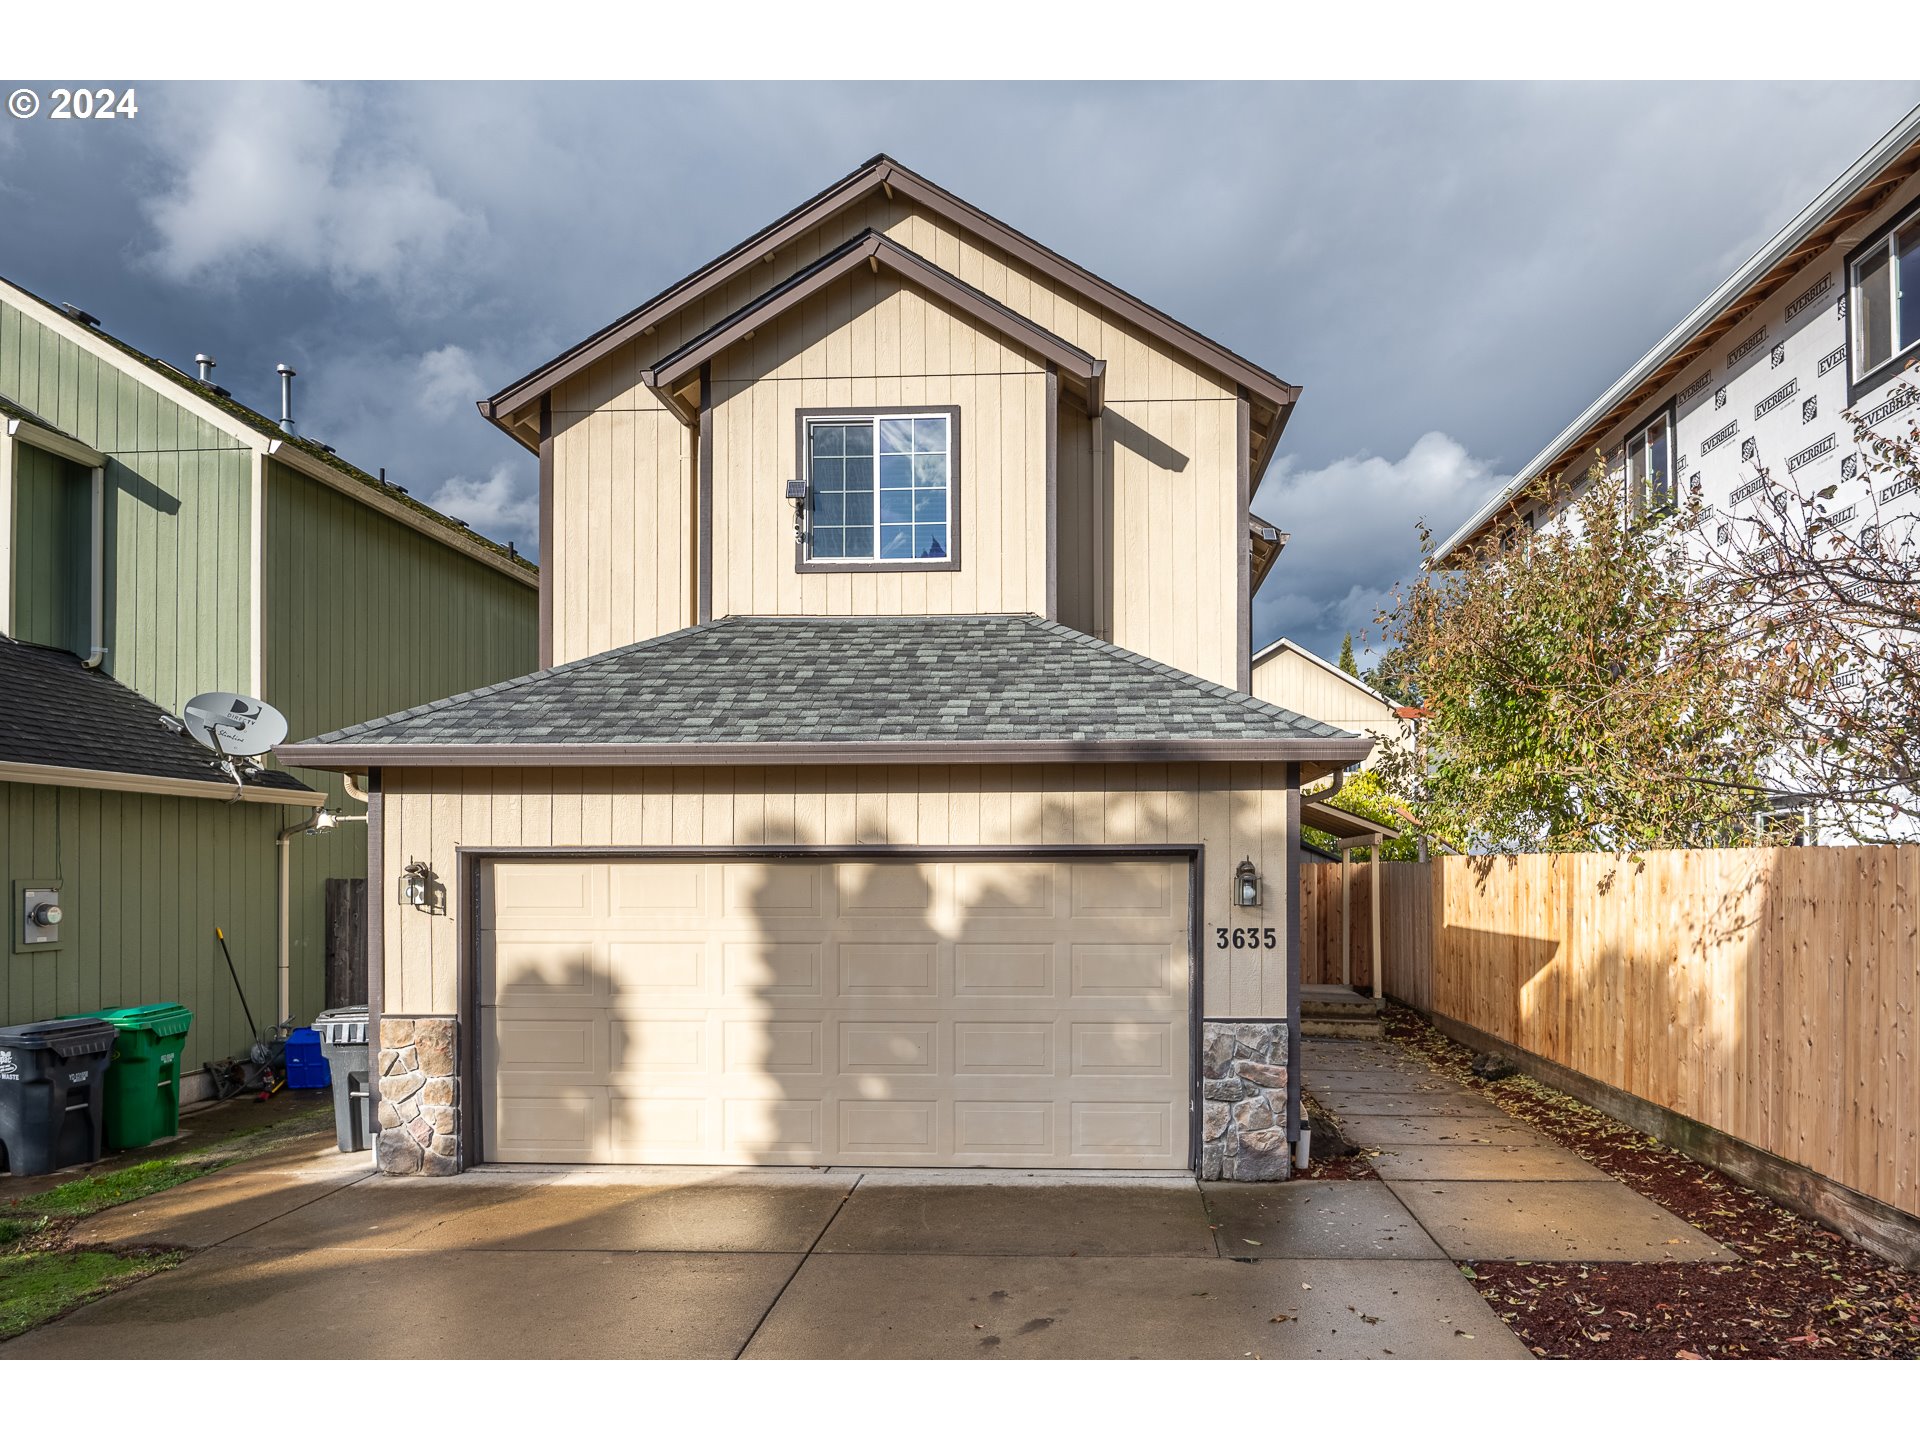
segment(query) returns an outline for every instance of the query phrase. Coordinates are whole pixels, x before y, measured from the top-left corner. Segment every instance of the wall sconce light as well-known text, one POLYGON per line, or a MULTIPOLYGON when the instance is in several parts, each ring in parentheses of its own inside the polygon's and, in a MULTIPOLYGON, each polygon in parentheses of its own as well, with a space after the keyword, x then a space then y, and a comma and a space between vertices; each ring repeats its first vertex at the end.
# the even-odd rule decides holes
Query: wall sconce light
POLYGON ((1242 907, 1258 907, 1260 903, 1260 879, 1250 857, 1242 860, 1236 869, 1234 877, 1233 904, 1242 907))
POLYGON ((438 913, 443 890, 428 863, 411 859, 402 870, 399 885, 399 898, 401 903, 422 910, 438 913))

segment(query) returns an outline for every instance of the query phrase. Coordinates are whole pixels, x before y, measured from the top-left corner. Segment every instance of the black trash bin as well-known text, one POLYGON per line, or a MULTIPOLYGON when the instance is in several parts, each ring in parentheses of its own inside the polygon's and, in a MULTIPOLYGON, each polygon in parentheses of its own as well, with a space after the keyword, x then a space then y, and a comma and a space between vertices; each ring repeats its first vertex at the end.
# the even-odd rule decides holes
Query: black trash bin
POLYGON ((45 1021, 0 1029, 0 1162, 15 1175, 36 1175, 100 1159, 103 1147, 104 1083, 117 1033, 111 1022, 91 1018, 45 1021))

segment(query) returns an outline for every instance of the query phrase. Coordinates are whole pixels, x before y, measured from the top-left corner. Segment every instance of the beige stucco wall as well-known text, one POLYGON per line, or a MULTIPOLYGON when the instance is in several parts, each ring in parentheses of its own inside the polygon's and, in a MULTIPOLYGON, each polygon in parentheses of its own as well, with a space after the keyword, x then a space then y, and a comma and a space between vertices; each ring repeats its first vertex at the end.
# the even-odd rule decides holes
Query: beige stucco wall
MULTIPOLYGON (((691 433, 640 383, 640 370, 864 229, 877 230, 1106 362, 1106 415, 1092 423, 1068 400, 1060 411, 1060 619, 1096 635, 1222 684, 1237 685, 1240 637, 1237 557, 1245 532, 1237 501, 1238 400, 1232 386, 984 244, 899 199, 875 195, 827 221, 770 259, 552 391, 556 516, 552 550, 555 660, 588 654, 692 623, 691 433)), ((869 312, 845 303, 838 325, 818 298, 803 306, 798 324, 811 327, 799 377, 844 389, 844 404, 884 403, 879 386, 855 399, 852 377, 896 380, 908 403, 919 403, 906 382, 965 373, 978 388, 996 340, 977 339, 942 312, 914 331, 903 320, 897 349, 885 324, 873 326, 873 359, 864 360, 869 312)), ((1011 532, 1003 510, 997 545, 966 548, 952 588, 958 608, 989 609, 989 594, 1009 589, 1007 571, 988 572, 989 550, 1011 548, 1016 573, 1029 576, 1044 526, 1011 532)), ((791 563, 791 510, 760 520, 757 500, 752 523, 734 526, 723 545, 717 527, 745 516, 716 514, 715 560, 745 544, 791 563)), ((794 397, 789 376, 772 400, 752 399, 753 418, 729 442, 792 448, 794 397)), ((1017 403, 1002 385, 995 404, 1019 407, 1032 486, 1044 481, 1041 407, 1032 399, 1031 358, 1022 356, 1014 372, 1017 403)), ((750 590, 730 581, 724 605, 716 584, 715 614, 777 603, 770 570, 753 558, 750 590)), ((761 353, 762 336, 725 355, 716 373, 745 379, 735 355, 761 353)), ((753 477, 775 490, 792 466, 753 477)), ((899 290, 885 275, 870 282, 877 290, 899 290)), ((919 604, 903 583, 898 604, 919 604)))
POLYGON ((411 859, 427 860, 449 889, 457 884, 457 849, 464 846, 991 845, 1164 843, 1204 845, 1201 1012, 1212 1018, 1279 1017, 1287 1012, 1285 949, 1217 949, 1214 927, 1274 927, 1283 940, 1286 920, 1286 766, 1253 764, 1075 766, 704 768, 593 770, 392 770, 383 772, 383 876, 375 877, 371 893, 383 908, 384 1008, 389 1013, 453 1013, 458 1005, 460 895, 449 893, 447 915, 433 915, 398 904, 396 878, 411 859), (1242 857, 1251 857, 1264 878, 1262 909, 1242 909, 1230 905, 1231 874, 1242 857))
POLYGON ((1047 378, 1043 365, 888 274, 861 273, 845 279, 718 357, 713 368, 713 615, 1044 613, 1046 581, 1047 378), (795 418, 805 410, 865 406, 958 406, 958 568, 854 573, 801 573, 795 566, 792 504, 784 498, 784 481, 801 473, 795 418))

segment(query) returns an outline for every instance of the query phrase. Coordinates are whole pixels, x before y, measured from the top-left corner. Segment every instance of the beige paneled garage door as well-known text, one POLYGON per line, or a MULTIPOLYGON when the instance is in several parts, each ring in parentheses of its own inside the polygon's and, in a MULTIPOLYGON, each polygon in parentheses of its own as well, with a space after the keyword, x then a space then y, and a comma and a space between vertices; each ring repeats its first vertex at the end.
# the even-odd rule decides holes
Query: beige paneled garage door
POLYGON ((1189 1162, 1189 971, 1186 863, 1154 859, 1101 861, 563 861, 495 862, 483 872, 480 1022, 485 1153, 496 1161, 532 1161, 1186 1168, 1189 1162))

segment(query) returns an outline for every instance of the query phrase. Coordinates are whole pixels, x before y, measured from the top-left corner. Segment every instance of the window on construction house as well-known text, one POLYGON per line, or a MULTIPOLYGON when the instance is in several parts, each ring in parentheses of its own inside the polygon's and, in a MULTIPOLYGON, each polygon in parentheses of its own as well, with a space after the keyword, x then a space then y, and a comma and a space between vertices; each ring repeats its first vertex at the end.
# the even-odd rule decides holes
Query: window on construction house
POLYGON ((1884 234, 1871 241, 1852 258, 1850 266, 1853 377, 1857 383, 1920 346, 1920 209, 1916 209, 1884 234))
POLYGON ((1626 448, 1625 480, 1630 513, 1639 516, 1663 514, 1676 508, 1677 494, 1672 459, 1672 419, 1670 413, 1662 412, 1628 437, 1626 448))

